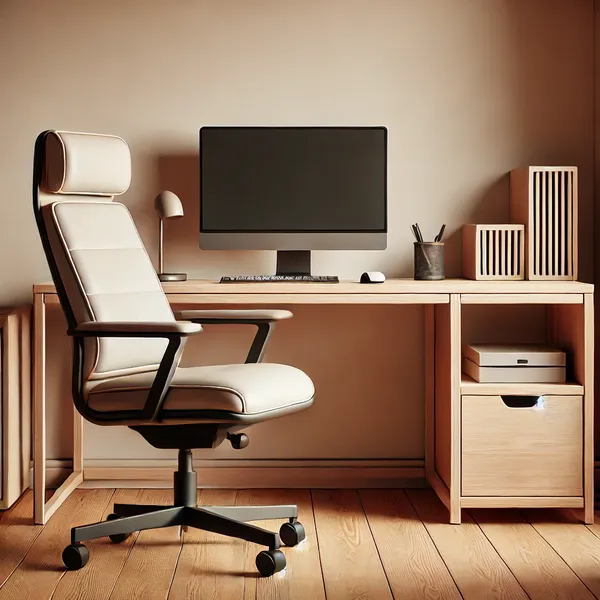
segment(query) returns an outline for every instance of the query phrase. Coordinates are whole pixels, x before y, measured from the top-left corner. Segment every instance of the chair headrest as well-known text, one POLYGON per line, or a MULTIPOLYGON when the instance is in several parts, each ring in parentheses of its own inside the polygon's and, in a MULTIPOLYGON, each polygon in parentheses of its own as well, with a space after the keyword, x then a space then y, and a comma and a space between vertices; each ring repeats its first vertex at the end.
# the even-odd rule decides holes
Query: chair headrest
POLYGON ((110 196, 121 194, 128 190, 131 180, 131 159, 129 147, 123 139, 117 136, 109 135, 59 131, 52 131, 46 136, 45 161, 45 191, 57 194, 68 194, 110 196))

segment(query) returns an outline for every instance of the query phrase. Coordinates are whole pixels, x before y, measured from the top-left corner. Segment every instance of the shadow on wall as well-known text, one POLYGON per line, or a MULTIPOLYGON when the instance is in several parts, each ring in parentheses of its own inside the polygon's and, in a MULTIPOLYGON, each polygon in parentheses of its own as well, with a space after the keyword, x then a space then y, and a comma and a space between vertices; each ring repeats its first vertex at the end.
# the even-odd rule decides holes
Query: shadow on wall
POLYGON ((594 2, 581 3, 509 0, 507 4, 510 21, 508 30, 511 36, 515 131, 518 136, 514 156, 517 162, 512 167, 536 165, 577 166, 579 174, 579 280, 593 282, 593 238, 594 80, 593 70, 594 36, 594 2), (542 13, 548 14, 542 25, 539 18, 542 13))
POLYGON ((156 156, 157 189, 171 191, 178 195, 182 202, 185 218, 165 222, 164 239, 164 271, 182 271, 188 273, 188 278, 218 278, 225 274, 230 275, 266 272, 274 269, 275 253, 265 253, 253 251, 204 251, 199 248, 199 179, 199 160, 198 153, 189 153, 161 155, 156 156))
POLYGON ((46 394, 48 407, 46 415, 47 458, 52 459, 70 458, 72 454, 72 428, 74 409, 72 391, 71 392, 73 348, 72 338, 66 335, 67 324, 60 306, 56 304, 51 304, 47 306, 46 330, 47 340, 46 363, 46 394))
MULTIPOLYGON (((476 193, 474 199, 469 205, 469 210, 464 216, 464 224, 494 224, 509 223, 509 174, 506 173, 494 181, 487 187, 476 193)), ((446 277, 462 277, 462 227, 458 227, 445 238, 445 253, 446 277)))

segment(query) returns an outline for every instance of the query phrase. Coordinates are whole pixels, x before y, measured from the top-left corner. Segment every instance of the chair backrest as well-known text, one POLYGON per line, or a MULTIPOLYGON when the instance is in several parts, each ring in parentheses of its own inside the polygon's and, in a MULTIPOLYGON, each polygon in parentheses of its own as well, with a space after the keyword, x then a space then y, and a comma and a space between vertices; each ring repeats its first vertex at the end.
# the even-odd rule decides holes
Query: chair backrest
MULTIPOLYGON (((34 212, 48 263, 69 327, 88 321, 174 321, 174 316, 127 207, 112 199, 128 190, 131 178, 131 160, 129 148, 124 140, 117 136, 46 130, 38 136, 35 148, 33 190, 34 212)), ((167 345, 166 339, 87 339, 84 348, 84 379, 97 379, 157 369, 167 345)))

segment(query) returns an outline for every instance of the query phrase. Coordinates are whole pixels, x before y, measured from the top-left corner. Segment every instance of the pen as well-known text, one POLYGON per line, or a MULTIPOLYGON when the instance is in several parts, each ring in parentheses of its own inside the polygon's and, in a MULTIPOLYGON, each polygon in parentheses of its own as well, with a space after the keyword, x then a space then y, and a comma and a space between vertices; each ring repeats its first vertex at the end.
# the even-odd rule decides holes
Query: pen
POLYGON ((446 225, 444 223, 434 241, 437 242, 441 242, 446 225))

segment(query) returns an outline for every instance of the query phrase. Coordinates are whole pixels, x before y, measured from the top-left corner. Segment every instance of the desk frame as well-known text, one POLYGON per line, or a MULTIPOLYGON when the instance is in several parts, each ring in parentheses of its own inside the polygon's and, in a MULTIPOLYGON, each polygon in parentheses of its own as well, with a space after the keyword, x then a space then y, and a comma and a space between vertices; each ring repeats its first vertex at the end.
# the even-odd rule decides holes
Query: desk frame
MULTIPOLYGON (((584 522, 591 523, 594 517, 593 484, 593 285, 578 282, 546 281, 498 282, 455 279, 436 282, 422 282, 411 280, 389 280, 383 285, 291 283, 222 285, 214 282, 198 281, 163 283, 168 300, 174 308, 233 305, 257 305, 263 307, 276 305, 293 306, 299 304, 389 304, 419 304, 425 306, 425 361, 426 369, 425 398, 425 471, 427 480, 449 510, 450 522, 461 523, 461 508, 472 506, 556 506, 584 508, 584 522), (474 304, 584 304, 583 330, 585 354, 583 377, 584 401, 584 496, 580 498, 478 498, 476 503, 460 496, 460 411, 462 382, 461 377, 461 305, 474 304), (436 373, 436 356, 435 333, 441 324, 436 317, 436 305, 446 305, 448 313, 447 332, 450 341, 449 356, 450 370, 442 385, 448 385, 452 416, 448 429, 450 448, 451 479, 449 488, 439 475, 435 462, 436 436, 435 426, 436 388, 440 383, 440 373, 436 373)), ((64 501, 84 481, 83 440, 83 419, 75 409, 73 421, 73 472, 46 502, 45 496, 46 478, 46 431, 45 420, 46 398, 46 305, 59 303, 53 284, 34 285, 33 320, 33 399, 34 421, 34 522, 45 524, 64 501)))

